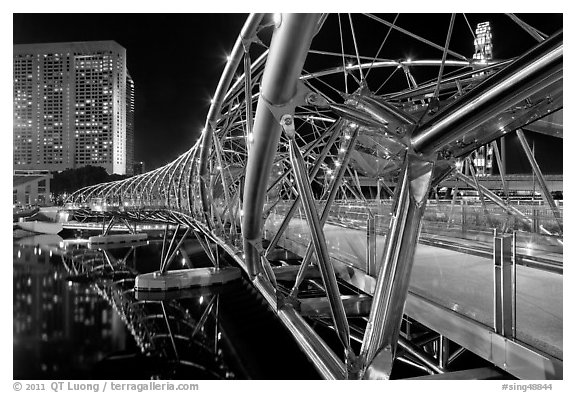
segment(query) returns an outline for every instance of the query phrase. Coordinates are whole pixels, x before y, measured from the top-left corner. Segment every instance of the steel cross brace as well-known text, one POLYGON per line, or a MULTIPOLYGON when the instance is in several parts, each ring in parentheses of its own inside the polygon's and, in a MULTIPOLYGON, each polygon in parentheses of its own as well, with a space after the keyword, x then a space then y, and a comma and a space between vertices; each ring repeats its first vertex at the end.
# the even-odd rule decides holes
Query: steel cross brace
MULTIPOLYGON (((320 218, 320 224, 323 229, 329 215, 331 206, 335 198, 349 161, 351 152, 354 148, 358 133, 359 127, 356 126, 350 139, 349 144, 339 171, 332 183, 330 192, 320 218)), ((312 257, 314 249, 313 244, 309 244, 307 248, 299 270, 297 274, 295 282, 289 297, 293 299, 297 298, 298 289, 304 278, 312 257)))
POLYGON ((521 143, 523 149, 537 178, 543 196, 553 213, 559 228, 560 233, 561 235, 563 231, 562 218, 558 208, 555 204, 546 183, 538 164, 530 148, 521 128, 515 131, 521 143))
POLYGON ((314 202, 311 186, 307 175, 304 161, 295 139, 294 118, 290 115, 284 115, 281 120, 281 124, 289 141, 289 149, 291 162, 294 170, 297 186, 305 212, 306 218, 310 227, 312 240, 317 257, 319 267, 329 303, 333 321, 339 338, 345 350, 348 377, 355 377, 356 357, 351 347, 350 340, 350 331, 346 315, 336 279, 335 271, 330 259, 326 241, 314 202))
MULTIPOLYGON (((160 271, 161 275, 165 273, 168 267, 174 259, 178 250, 189 233, 191 229, 188 227, 176 246, 172 250, 172 244, 177 234, 178 229, 174 232, 174 236, 172 240, 164 258, 161 265, 160 271)), ((180 225, 178 223, 178 228, 180 225)))
MULTIPOLYGON (((282 222, 280 227, 271 241, 266 251, 267 256, 276 246, 281 237, 300 204, 301 200, 300 194, 295 199, 293 203, 282 222)), ((340 135, 343 129, 342 123, 340 123, 334 130, 328 141, 319 155, 310 173, 310 177, 315 177, 330 150, 337 139, 340 135)))
POLYGON ((496 226, 492 221, 490 214, 487 207, 482 189, 480 186, 476 172, 472 161, 469 155, 466 159, 469 164, 469 168, 472 178, 474 182, 474 187, 478 192, 479 198, 489 227, 495 228, 496 226))

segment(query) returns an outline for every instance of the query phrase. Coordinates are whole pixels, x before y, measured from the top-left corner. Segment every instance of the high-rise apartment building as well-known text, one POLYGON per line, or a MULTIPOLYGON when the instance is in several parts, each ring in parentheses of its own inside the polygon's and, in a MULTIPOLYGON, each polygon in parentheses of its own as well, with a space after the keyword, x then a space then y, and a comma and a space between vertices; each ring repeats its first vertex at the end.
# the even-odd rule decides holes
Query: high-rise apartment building
POLYGON ((134 156, 134 122, 135 100, 135 88, 134 83, 129 73, 127 73, 126 88, 126 173, 130 175, 134 174, 133 170, 134 156))
POLYGON ((14 110, 14 169, 45 169, 56 171, 88 165, 104 167, 108 173, 125 174, 131 172, 133 149, 133 83, 127 72, 126 61, 126 50, 114 41, 96 41, 92 42, 79 42, 14 45, 13 56, 14 84, 13 100, 14 110))

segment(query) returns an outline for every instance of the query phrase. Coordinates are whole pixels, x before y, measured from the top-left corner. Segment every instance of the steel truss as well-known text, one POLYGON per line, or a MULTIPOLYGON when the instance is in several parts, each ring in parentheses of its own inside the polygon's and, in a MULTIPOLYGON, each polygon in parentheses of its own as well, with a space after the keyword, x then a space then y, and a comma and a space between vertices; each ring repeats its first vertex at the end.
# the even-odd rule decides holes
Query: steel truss
MULTIPOLYGON (((477 190, 490 227, 496 226, 485 203, 492 202, 506 214, 530 226, 533 219, 478 183, 473 163, 462 164, 473 151, 515 131, 523 139, 521 128, 562 108, 563 32, 558 32, 546 38, 515 16, 510 18, 537 41, 529 51, 509 60, 476 61, 449 48, 457 15, 452 15, 443 46, 376 15, 284 14, 273 23, 270 15, 250 14, 232 50, 216 91, 200 138, 192 148, 167 165, 129 179, 83 188, 69 197, 67 206, 86 215, 119 216, 133 220, 151 220, 182 225, 220 245, 244 270, 275 310, 325 379, 389 378, 396 359, 434 373, 445 372, 463 350, 447 351, 447 337, 436 336, 433 348, 407 341, 409 334, 401 329, 415 247, 430 192, 452 176, 477 190), (331 259, 322 227, 337 207, 334 200, 352 201, 372 218, 373 213, 361 187, 360 177, 376 179, 379 187, 394 198, 383 260, 375 261, 375 242, 365 269, 366 282, 360 283, 331 259), (336 331, 342 348, 330 348, 308 324, 304 310, 312 290, 327 306, 325 323, 336 331), (391 60, 385 57, 388 36, 392 30, 437 52, 438 58, 391 60), (294 266, 276 255, 291 252, 286 234, 297 225, 308 250, 294 266), (362 291, 374 297, 362 314, 367 321, 359 336, 348 321, 363 303, 357 292, 362 291), (372 23, 380 38, 379 49, 364 53, 366 34, 359 34, 360 23, 372 23), (429 81, 417 81, 412 71, 422 68, 435 69, 429 81), (406 79, 408 86, 399 88, 397 82, 406 79), (350 284, 357 294, 349 298, 350 284), (273 32, 270 42, 262 41, 273 32)), ((562 236, 561 214, 551 198, 531 151, 524 147, 544 195, 554 213, 557 226, 542 229, 547 235, 562 236)), ((497 163, 505 174, 496 144, 497 163)))

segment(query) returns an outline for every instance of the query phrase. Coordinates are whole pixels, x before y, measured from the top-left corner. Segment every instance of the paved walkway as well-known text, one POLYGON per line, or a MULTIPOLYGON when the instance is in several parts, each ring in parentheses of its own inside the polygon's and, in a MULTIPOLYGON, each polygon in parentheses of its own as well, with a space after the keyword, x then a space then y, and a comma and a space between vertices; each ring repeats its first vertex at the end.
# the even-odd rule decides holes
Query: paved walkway
MULTIPOLYGON (((426 245, 418 244, 411 279, 410 291, 416 293, 491 327, 493 326, 493 264, 491 259, 426 245)), ((563 275, 523 266, 517 266, 517 336, 519 340, 558 358, 563 359, 563 275)), ((365 267, 366 235, 365 231, 327 224, 324 229, 331 257, 360 268, 365 267)), ((293 218, 286 233, 289 239, 305 245, 309 241, 309 231, 304 219, 293 218)), ((384 236, 377 236, 377 261, 380 262, 384 244, 384 236)), ((282 217, 271 217, 267 224, 274 228, 280 224, 282 217)))

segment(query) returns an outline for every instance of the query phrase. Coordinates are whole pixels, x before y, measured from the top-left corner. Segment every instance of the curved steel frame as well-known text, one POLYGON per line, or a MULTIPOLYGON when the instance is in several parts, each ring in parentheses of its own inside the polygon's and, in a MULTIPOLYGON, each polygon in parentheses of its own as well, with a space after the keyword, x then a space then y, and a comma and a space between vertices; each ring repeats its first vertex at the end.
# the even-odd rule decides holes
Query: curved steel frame
MULTIPOLYGON (((255 285, 278 310, 278 314, 325 378, 389 378, 394 358, 419 227, 430 189, 455 170, 455 157, 462 157, 474 148, 515 130, 488 123, 497 114, 534 96, 549 97, 546 103, 524 108, 526 121, 557 104, 558 90, 561 98, 563 37, 561 32, 541 41, 530 51, 517 59, 481 64, 483 72, 477 72, 478 64, 448 49, 452 24, 444 48, 417 36, 412 36, 443 51, 442 60, 397 61, 359 56, 351 16, 350 21, 356 56, 341 54, 344 65, 321 71, 303 72, 303 65, 309 53, 334 54, 310 49, 311 43, 327 18, 324 14, 284 14, 276 25, 269 48, 252 63, 249 46, 260 40, 257 35, 261 29, 271 28, 262 14, 252 14, 248 18, 234 46, 215 93, 201 137, 193 147, 165 166, 129 179, 84 188, 71 195, 68 201, 71 206, 84 207, 97 200, 103 213, 136 212, 138 217, 165 220, 192 227, 220 245, 243 266, 255 285), (350 168, 349 159, 361 160, 354 142, 359 129, 358 144, 376 158, 384 158, 399 177, 385 254, 377 279, 374 297, 360 353, 354 354, 350 344, 350 332, 336 276, 328 254, 322 228, 337 193, 361 195, 357 171, 350 168), (297 209, 300 201, 303 205, 312 241, 309 253, 316 252, 316 261, 322 272, 321 286, 328 296, 332 321, 345 350, 345 366, 294 309, 292 300, 285 301, 276 281, 269 256, 297 209), (368 91, 365 77, 372 69, 403 68, 409 85, 408 90, 378 95, 368 91), (344 95, 344 103, 337 103, 318 86, 327 85, 320 78, 343 72, 347 92, 350 77, 358 82, 359 90, 344 95), (269 214, 287 201, 293 204, 266 251, 262 244, 269 214), (401 103, 425 102, 433 91, 434 100, 441 96, 454 101, 437 111, 423 108, 420 121, 402 109, 401 103), (440 67, 439 77, 418 87, 408 68, 421 65, 440 67), (447 66, 473 68, 448 77, 442 74, 447 66), (320 220, 316 205, 323 200, 326 204, 320 220), (324 190, 320 194, 309 187, 313 182, 324 190), (233 83, 233 79, 242 64, 244 73, 233 83), (346 64, 345 57, 358 59, 358 64, 346 64), (349 183, 343 176, 346 171, 351 174, 349 183), (446 59, 448 52, 459 60, 446 59), (331 175, 340 167, 338 176, 331 175)), ((491 200, 524 221, 530 219, 492 193, 486 193, 491 200)), ((456 175, 483 194, 487 191, 463 174, 456 175)), ((368 17, 408 35, 405 30, 373 16, 368 17)), ((299 276, 305 275, 306 267, 302 267, 299 276)), ((559 212, 554 212, 560 226, 559 212)))

